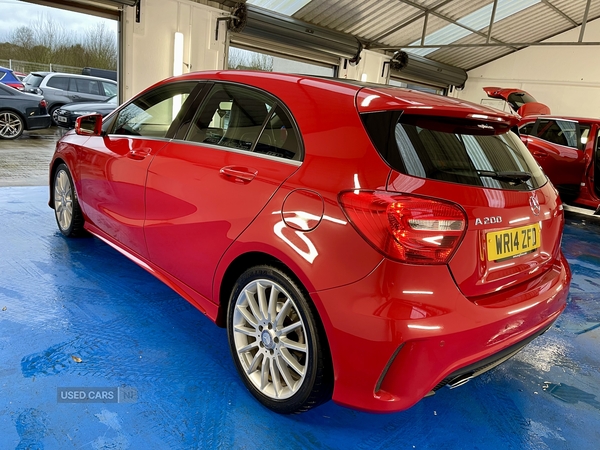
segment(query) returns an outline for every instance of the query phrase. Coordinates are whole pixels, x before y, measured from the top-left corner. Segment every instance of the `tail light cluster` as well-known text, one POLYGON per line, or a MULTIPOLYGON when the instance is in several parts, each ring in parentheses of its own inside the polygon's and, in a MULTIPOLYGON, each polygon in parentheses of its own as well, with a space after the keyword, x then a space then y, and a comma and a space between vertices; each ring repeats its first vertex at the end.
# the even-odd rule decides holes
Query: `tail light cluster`
POLYGON ((353 190, 340 193, 339 201, 350 222, 367 241, 388 258, 402 262, 416 264, 444 264, 448 262, 466 231, 466 215, 458 205, 436 199, 382 191, 353 190))

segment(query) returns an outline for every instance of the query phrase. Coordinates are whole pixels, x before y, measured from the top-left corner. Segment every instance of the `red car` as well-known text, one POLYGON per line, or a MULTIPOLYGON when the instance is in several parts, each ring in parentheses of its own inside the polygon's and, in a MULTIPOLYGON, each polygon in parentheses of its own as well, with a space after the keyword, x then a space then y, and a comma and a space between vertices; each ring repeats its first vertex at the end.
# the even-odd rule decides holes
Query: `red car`
POLYGON ((255 72, 223 71, 188 74, 160 82, 106 116, 90 115, 77 118, 76 127, 59 141, 50 168, 50 200, 60 231, 68 237, 87 230, 162 280, 227 331, 233 360, 246 387, 262 404, 280 413, 302 412, 331 398, 341 404, 366 411, 387 412, 404 410, 444 386, 456 387, 505 360, 550 327, 565 307, 571 276, 560 246, 564 220, 560 198, 519 138, 508 130, 518 122, 516 116, 449 98, 392 87, 305 76, 255 72))
POLYGON ((547 116, 542 117, 527 117, 522 119, 519 124, 519 131, 522 140, 559 192, 563 201, 595 209, 600 208, 600 187, 593 180, 600 180, 600 155, 598 139, 600 132, 600 119, 547 116))
POLYGON ((523 90, 512 88, 484 87, 483 89, 489 97, 503 100, 507 102, 513 111, 523 117, 533 115, 546 115, 551 113, 550 109, 547 105, 537 102, 535 98, 523 90))

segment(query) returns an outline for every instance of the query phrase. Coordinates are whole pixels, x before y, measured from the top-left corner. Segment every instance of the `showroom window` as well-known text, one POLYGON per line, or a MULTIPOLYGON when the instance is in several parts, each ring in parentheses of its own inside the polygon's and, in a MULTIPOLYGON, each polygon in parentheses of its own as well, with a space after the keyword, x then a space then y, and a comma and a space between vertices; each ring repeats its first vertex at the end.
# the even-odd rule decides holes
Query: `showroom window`
POLYGON ((198 83, 194 82, 184 82, 172 84, 155 89, 132 102, 120 111, 116 118, 112 134, 154 137, 165 137, 171 124, 178 114, 183 104, 198 83))
POLYGON ((331 66, 327 66, 314 63, 287 58, 244 49, 236 47, 229 47, 228 68, 239 70, 259 70, 273 72, 292 73, 321 76, 335 76, 335 68, 331 66))
POLYGON ((275 100, 254 90, 224 84, 215 86, 194 119, 185 140, 195 142, 216 145, 259 153, 289 159, 300 159, 299 143, 297 131, 292 120, 282 107, 277 105, 275 100))

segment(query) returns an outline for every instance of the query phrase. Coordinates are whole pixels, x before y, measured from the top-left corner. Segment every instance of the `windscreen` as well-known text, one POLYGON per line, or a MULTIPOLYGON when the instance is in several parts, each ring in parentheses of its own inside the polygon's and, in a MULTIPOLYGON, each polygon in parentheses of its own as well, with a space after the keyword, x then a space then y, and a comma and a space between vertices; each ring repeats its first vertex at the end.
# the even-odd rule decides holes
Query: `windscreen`
POLYGON ((464 119, 449 119, 445 117, 432 117, 412 115, 403 115, 398 110, 362 114, 363 122, 376 148, 385 161, 394 169, 406 175, 468 185, 511 190, 530 190, 539 188, 546 183, 546 177, 527 149, 516 135, 509 131, 498 133, 498 128, 464 119))

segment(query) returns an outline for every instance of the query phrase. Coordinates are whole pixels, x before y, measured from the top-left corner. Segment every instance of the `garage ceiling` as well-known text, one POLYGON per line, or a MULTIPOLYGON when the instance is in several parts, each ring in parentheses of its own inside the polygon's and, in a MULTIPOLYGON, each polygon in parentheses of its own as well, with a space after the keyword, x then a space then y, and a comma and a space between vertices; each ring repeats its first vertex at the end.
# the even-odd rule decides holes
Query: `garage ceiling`
MULTIPOLYGON (((344 0, 247 0, 247 4, 277 12, 314 25, 327 28, 356 37, 368 48, 385 50, 389 52, 400 50, 410 51, 435 61, 469 70, 531 45, 544 45, 543 41, 558 34, 578 27, 600 17, 600 1, 582 0, 344 0)), ((584 31, 568 45, 599 45, 585 41, 584 31)), ((565 41, 554 45, 567 45, 565 41)))

